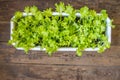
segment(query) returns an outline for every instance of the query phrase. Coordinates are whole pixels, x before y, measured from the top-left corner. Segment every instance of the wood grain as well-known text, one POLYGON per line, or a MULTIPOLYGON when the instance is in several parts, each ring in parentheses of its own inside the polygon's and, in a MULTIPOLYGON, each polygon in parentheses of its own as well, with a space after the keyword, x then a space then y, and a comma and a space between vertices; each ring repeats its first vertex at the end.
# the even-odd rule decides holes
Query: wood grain
POLYGON ((82 66, 71 66, 55 65, 40 65, 24 64, 10 64, 0 63, 0 70, 1 68, 0 75, 1 73, 0 78, 3 80, 119 80, 120 78, 120 67, 98 67, 82 66))
POLYGON ((9 22, 12 17, 16 11, 23 11, 26 5, 27 6, 31 6, 35 5, 41 10, 43 10, 50 7, 54 9, 54 7, 55 9, 54 4, 60 2, 60 1, 64 2, 66 4, 71 4, 74 8, 78 9, 83 6, 87 6, 91 9, 93 9, 97 11, 99 13, 102 9, 106 9, 109 15, 109 17, 113 19, 114 20, 114 24, 120 24, 120 18, 117 16, 120 16, 119 11, 120 13, 120 5, 119 7, 120 1, 114 0, 109 0, 105 1, 103 0, 97 1, 99 0, 93 0, 93 2, 88 0, 74 0, 76 1, 70 0, 59 0, 61 1, 56 0, 45 0, 41 1, 37 0, 21 0, 23 1, 19 0, 13 1, 12 0, 6 1, 8 0, 4 1, 5 0, 1 1, 0 2, 0 6, 1 4, 0 11, 0 21, 5 21, 9 22), (18 6, 19 5, 21 6, 18 6))
POLYGON ((113 30, 112 28, 112 33, 111 37, 112 41, 111 45, 120 46, 120 25, 114 25, 116 26, 113 30))
POLYGON ((118 0, 83 0, 34 0, 0 0, 0 80, 120 80, 120 1, 118 0), (87 6, 91 9, 93 9, 99 12, 103 9, 106 9, 108 14, 111 19, 115 19, 113 23, 116 25, 116 29, 112 29, 112 39, 111 48, 106 50, 103 54, 99 54, 96 52, 82 52, 84 53, 82 57, 77 57, 74 52, 58 52, 54 53, 51 57, 46 54, 45 52, 39 51, 29 51, 29 54, 25 54, 24 51, 22 51, 18 50, 13 47, 14 46, 8 45, 8 41, 10 38, 10 20, 13 16, 16 11, 23 11, 24 7, 26 6, 30 6, 35 5, 41 10, 43 10, 50 7, 54 9, 55 9, 54 4, 59 2, 62 1, 66 4, 72 4, 74 8, 78 9, 83 6, 87 6))
POLYGON ((10 23, 2 22, 0 24, 0 41, 8 41, 10 38, 10 23))
POLYGON ((107 11, 111 19, 112 18, 114 20, 114 24, 120 24, 120 17, 119 19, 120 13, 119 14, 120 10, 120 1, 118 0, 106 0, 108 1, 104 0, 99 0, 98 4, 99 2, 98 9, 100 11, 102 9, 108 10, 107 11))
MULTIPOLYGON (((26 6, 30 6, 34 5, 38 6, 40 10, 43 10, 50 7, 54 8, 54 4, 59 2, 61 1, 55 0, 46 0, 42 1, 34 0, 35 1, 31 0, 25 0, 19 1, 21 0, 13 1, 4 1, 4 0, 0 2, 1 7, 0 8, 0 14, 4 15, 5 16, 0 16, 1 21, 9 21, 10 19, 13 15, 16 10, 19 11, 17 10, 23 11, 24 7, 26 6), (10 11, 9 12, 9 13, 6 12, 10 11), (16 6, 19 5, 21 6, 16 6)), ((92 9, 94 9, 98 11, 99 9, 98 8, 98 4, 99 6, 98 0, 93 0, 93 2, 91 2, 88 0, 82 1, 84 0, 74 0, 76 1, 68 0, 60 0, 62 1, 66 4, 70 4, 73 5, 74 8, 79 9, 81 7, 86 5, 87 6, 92 9)))
POLYGON ((96 52, 83 52, 83 56, 81 57, 77 57, 75 54, 75 52, 58 52, 54 53, 51 57, 47 55, 44 51, 29 51, 28 55, 27 53, 26 55, 23 50, 17 50, 11 46, 9 46, 5 43, 1 43, 0 46, 0 54, 1 52, 0 57, 1 55, 0 60, 0 62, 17 63, 18 63, 22 64, 20 63, 28 64, 26 63, 33 64, 53 64, 70 65, 86 65, 91 66, 89 65, 94 66, 120 66, 120 48, 119 46, 115 47, 117 46, 111 46, 111 48, 106 50, 103 54, 99 54, 96 52), (114 53, 112 52, 114 49, 114 53))

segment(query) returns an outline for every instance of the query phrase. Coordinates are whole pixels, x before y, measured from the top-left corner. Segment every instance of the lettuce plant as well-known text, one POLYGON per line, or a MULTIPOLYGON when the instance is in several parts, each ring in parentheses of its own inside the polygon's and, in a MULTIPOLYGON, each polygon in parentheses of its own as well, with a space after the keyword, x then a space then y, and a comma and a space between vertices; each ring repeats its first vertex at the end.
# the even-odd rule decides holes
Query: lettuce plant
POLYGON ((53 15, 53 9, 51 8, 41 11, 35 6, 29 7, 30 6, 25 7, 24 12, 25 14, 26 12, 26 16, 23 16, 23 12, 17 11, 12 19, 12 20, 14 23, 13 33, 11 34, 12 38, 13 39, 9 40, 9 43, 12 44, 14 43, 16 48, 19 47, 23 48, 26 53, 32 48, 36 47, 37 46, 41 46, 42 48, 46 48, 46 53, 47 51, 48 55, 52 55, 52 53, 56 52, 58 48, 63 47, 70 47, 77 48, 76 53, 79 56, 83 55, 82 54, 82 52, 80 52, 86 48, 93 48, 98 47, 99 49, 99 53, 103 52, 105 49, 110 47, 110 44, 106 35, 105 36, 106 28, 106 20, 108 17, 108 13, 107 15, 106 10, 101 10, 100 14, 98 15, 95 10, 92 10, 90 9, 86 6, 82 7, 79 9, 74 9, 70 4, 66 5, 64 3, 60 2, 59 4, 55 4, 55 12, 59 12, 59 15, 53 15), (66 13, 69 15, 65 16, 62 16, 62 13, 66 13), (80 16, 76 16, 76 13, 80 13, 80 16))

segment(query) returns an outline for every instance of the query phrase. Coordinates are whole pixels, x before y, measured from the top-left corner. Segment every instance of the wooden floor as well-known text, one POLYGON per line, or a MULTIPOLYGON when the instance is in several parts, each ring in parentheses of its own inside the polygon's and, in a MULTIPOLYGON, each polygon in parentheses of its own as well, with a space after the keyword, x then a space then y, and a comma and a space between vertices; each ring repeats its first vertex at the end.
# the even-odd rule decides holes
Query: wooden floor
POLYGON ((17 10, 23 11, 24 7, 34 5, 38 6, 40 10, 46 9, 46 8, 50 7, 54 8, 54 3, 61 1, 59 0, 0 0, 0 80, 120 80, 120 0, 61 0, 66 4, 68 3, 74 6, 74 8, 78 9, 82 6, 86 5, 92 9, 94 9, 98 12, 102 9, 106 9, 110 17, 114 19, 114 22, 112 22, 116 25, 116 29, 112 29, 112 41, 111 48, 106 50, 103 54, 97 54, 97 52, 82 52, 84 53, 82 57, 77 57, 75 56, 75 52, 56 52, 52 57, 48 57, 48 55, 41 51, 30 51, 28 55, 24 54, 24 52, 22 51, 17 50, 12 46, 10 46, 7 44, 10 37, 10 20, 12 16, 13 16, 15 11, 19 11, 17 10))

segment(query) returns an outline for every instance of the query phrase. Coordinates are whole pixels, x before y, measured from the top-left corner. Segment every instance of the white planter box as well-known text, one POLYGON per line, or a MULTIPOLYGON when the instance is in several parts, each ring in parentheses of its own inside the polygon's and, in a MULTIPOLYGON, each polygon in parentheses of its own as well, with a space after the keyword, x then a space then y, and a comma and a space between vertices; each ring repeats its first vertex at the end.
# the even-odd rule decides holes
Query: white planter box
MULTIPOLYGON (((106 28, 106 35, 108 38, 108 42, 112 43, 111 42, 111 31, 110 20, 111 19, 107 18, 106 23, 107 23, 106 28)), ((58 51, 76 51, 77 48, 67 47, 61 47, 63 48, 59 48, 58 51)), ((97 46, 96 48, 92 49, 94 48, 87 48, 83 51, 98 51, 99 49, 97 46)), ((14 26, 14 22, 12 21, 10 21, 10 34, 14 33, 12 31, 12 30, 14 26)), ((45 48, 43 49, 39 46, 38 46, 34 48, 29 49, 32 50, 40 50, 45 51, 46 49, 45 48)), ((59 13, 57 12, 53 12, 53 15, 59 15, 59 13)), ((63 16, 67 16, 70 14, 62 13, 63 16)), ((76 16, 80 17, 80 13, 76 13, 76 16)), ((23 12, 23 16, 26 16, 28 14, 24 13, 23 12)), ((23 50, 23 48, 16 48, 19 50, 23 50)), ((30 12, 28 15, 32 15, 30 12)), ((11 35, 10 38, 11 39, 12 39, 11 35)), ((99 13, 98 15, 100 15, 99 13)), ((14 17, 13 16, 13 18, 14 18, 14 17)), ((13 43, 13 45, 14 45, 14 44, 13 43)))

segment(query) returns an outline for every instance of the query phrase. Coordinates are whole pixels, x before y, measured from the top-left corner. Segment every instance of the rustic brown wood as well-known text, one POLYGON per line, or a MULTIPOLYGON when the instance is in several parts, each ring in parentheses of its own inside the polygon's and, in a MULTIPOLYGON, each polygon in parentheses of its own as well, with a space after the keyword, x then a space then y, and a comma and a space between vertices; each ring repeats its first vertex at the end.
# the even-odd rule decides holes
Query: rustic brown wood
POLYGON ((104 0, 99 0, 98 4, 99 2, 98 10, 100 11, 102 9, 106 9, 111 19, 112 17, 114 21, 114 24, 120 24, 120 17, 119 19, 120 13, 119 15, 120 9, 120 1, 118 0, 106 0, 108 1, 104 0))
MULTIPOLYGON (((13 1, 4 1, 4 0, 0 2, 1 7, 0 8, 0 21, 10 21, 11 17, 14 15, 15 11, 19 11, 17 10, 23 11, 24 7, 26 6, 30 6, 34 5, 38 6, 40 10, 43 10, 50 7, 54 8, 54 4, 57 2, 60 2, 57 0, 46 0, 42 1, 34 0, 35 1, 31 0, 25 0, 19 1, 21 0, 13 1), (18 6, 19 5, 21 6, 18 6)), ((120 13, 120 5, 119 7, 120 1, 114 0, 106 0, 108 1, 100 0, 101 1, 95 0, 91 1, 91 2, 88 0, 82 1, 84 0, 77 0, 73 1, 69 0, 63 0, 62 1, 66 3, 64 4, 68 4, 68 3, 72 5, 77 9, 79 9, 81 7, 86 5, 87 6, 92 9, 94 9, 98 12, 100 12, 100 10, 105 9, 106 9, 111 19, 112 18, 114 20, 114 24, 120 24, 120 18, 117 16, 120 16, 119 11, 120 13)))
POLYGON ((89 65, 94 66, 120 66, 120 47, 118 46, 111 46, 111 48, 106 50, 103 54, 99 54, 96 52, 83 52, 83 56, 81 57, 77 57, 75 54, 75 52, 57 52, 51 56, 51 57, 47 55, 44 51, 28 51, 30 52, 26 55, 23 50, 17 50, 11 46, 9 46, 5 43, 1 43, 0 46, 0 53, 1 51, 0 57, 1 55, 0 60, 0 62, 17 63, 21 63, 19 64, 23 63, 26 64, 24 63, 39 64, 56 64, 73 65, 86 65, 91 66, 89 65), (112 52, 114 49, 114 53, 112 52))
POLYGON ((83 0, 34 0, 0 0, 0 80, 120 80, 120 1, 118 0, 83 0), (41 10, 43 10, 49 7, 55 8, 54 7, 54 3, 60 2, 58 1, 62 1, 66 3, 64 4, 70 4, 77 9, 83 6, 87 5, 89 8, 94 9, 98 12, 103 9, 106 9, 109 15, 109 17, 114 19, 114 22, 112 22, 116 25, 116 29, 112 29, 112 39, 111 48, 106 50, 103 54, 99 54, 96 52, 82 52, 84 53, 82 57, 77 57, 74 52, 57 52, 50 57, 44 52, 40 51, 29 51, 29 54, 25 54, 24 51, 16 50, 13 46, 9 45, 8 46, 8 41, 10 38, 10 20, 14 14, 17 10, 23 11, 24 7, 26 6, 30 6, 35 5, 41 10))
POLYGON ((112 35, 111 39, 112 37, 112 41, 111 45, 113 45, 120 46, 120 25, 114 25, 117 26, 113 29, 112 30, 112 34, 111 37, 112 35))
POLYGON ((0 41, 8 41, 10 38, 10 24, 5 22, 0 22, 0 41))
MULTIPOLYGON (((1 7, 0 8, 0 13, 1 17, 0 15, 0 21, 10 21, 10 19, 13 15, 15 12, 16 11, 21 10, 19 11, 23 11, 24 7, 26 6, 30 6, 37 5, 35 6, 39 7, 40 10, 43 10, 50 7, 54 8, 54 4, 60 1, 56 0, 42 0, 44 1, 34 0, 35 1, 31 0, 24 0, 20 1, 22 0, 10 1, 4 1, 4 0, 0 2, 1 7), (21 6, 18 6, 19 5, 21 6)), ((94 0, 94 2, 96 2, 96 3, 91 2, 90 2, 86 0, 86 2, 85 2, 81 0, 72 1, 68 0, 61 0, 66 3, 64 4, 69 4, 67 3, 71 4, 76 8, 78 8, 85 5, 88 5, 90 8, 97 9, 97 6, 95 5, 97 5, 97 0, 94 0)))
POLYGON ((1 68, 0 75, 1 73, 0 78, 3 80, 119 80, 120 78, 120 67, 98 67, 82 66, 71 66, 55 65, 39 65, 35 64, 37 65, 29 64, 10 64, 0 63, 0 70, 1 68))

